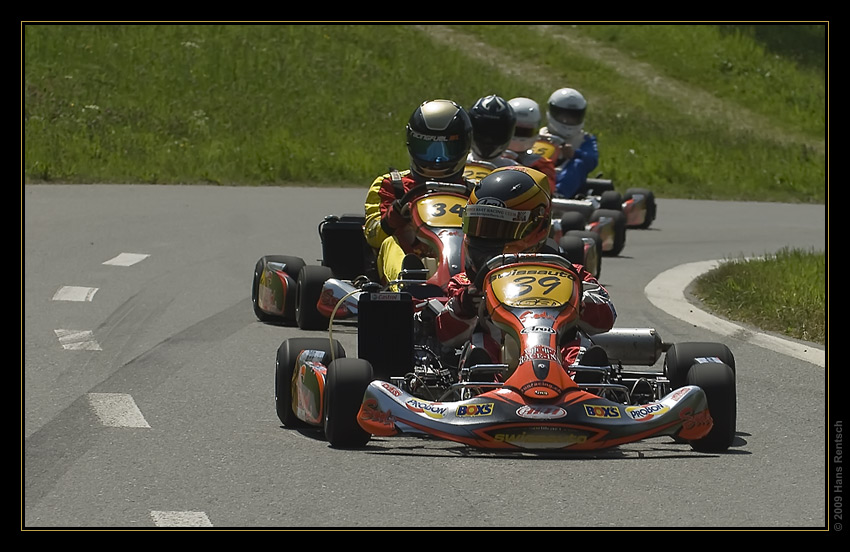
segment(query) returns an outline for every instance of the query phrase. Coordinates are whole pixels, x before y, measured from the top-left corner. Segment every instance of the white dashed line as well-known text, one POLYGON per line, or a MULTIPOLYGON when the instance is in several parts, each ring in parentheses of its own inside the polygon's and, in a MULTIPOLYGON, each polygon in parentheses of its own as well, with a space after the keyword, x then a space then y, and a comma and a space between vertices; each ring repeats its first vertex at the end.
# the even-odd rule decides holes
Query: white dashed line
POLYGON ((61 286, 53 296, 53 300, 58 301, 69 301, 88 302, 92 301, 93 297, 99 288, 71 286, 61 286))
POLYGON ((90 405, 104 426, 112 427, 151 428, 130 395, 121 393, 89 393, 88 397, 90 405))
POLYGON ((212 527, 212 524, 204 512, 183 511, 151 511, 151 516, 154 522, 157 527, 212 527))
POLYGON ((58 338, 60 343, 65 350, 87 350, 98 351, 102 350, 100 346, 94 338, 92 331, 82 330, 55 329, 54 332, 58 338))
POLYGON ((105 265, 128 266, 135 264, 150 256, 147 254, 122 253, 117 256, 103 263, 105 265))

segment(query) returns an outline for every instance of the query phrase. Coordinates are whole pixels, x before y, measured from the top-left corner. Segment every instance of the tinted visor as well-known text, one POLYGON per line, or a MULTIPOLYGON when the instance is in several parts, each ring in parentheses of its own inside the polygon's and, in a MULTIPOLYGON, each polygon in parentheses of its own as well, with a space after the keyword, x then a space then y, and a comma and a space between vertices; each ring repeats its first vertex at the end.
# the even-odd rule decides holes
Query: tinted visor
POLYGON ((444 136, 424 136, 411 133, 408 139, 408 152, 418 165, 425 167, 436 167, 445 164, 454 164, 460 159, 466 157, 469 145, 460 135, 444 136))
POLYGON ((577 109, 561 108, 550 104, 548 116, 558 122, 570 126, 578 126, 582 124, 584 119, 586 109, 577 109))
POLYGON ((466 207, 463 219, 463 231, 466 236, 496 240, 513 241, 523 237, 523 233, 529 222, 531 213, 527 211, 517 211, 498 206, 475 204, 466 207))
POLYGON ((529 138, 536 135, 537 131, 531 127, 523 127, 517 126, 514 132, 514 136, 522 138, 529 138))

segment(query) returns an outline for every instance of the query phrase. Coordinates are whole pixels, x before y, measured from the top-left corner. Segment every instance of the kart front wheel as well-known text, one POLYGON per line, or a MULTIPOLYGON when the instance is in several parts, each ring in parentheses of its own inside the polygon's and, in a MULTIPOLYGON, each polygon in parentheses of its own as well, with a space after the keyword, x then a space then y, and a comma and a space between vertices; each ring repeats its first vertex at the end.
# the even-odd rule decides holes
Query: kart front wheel
POLYGON ((357 448, 366 446, 372 435, 366 431, 358 424, 357 419, 366 388, 373 379, 372 366, 368 361, 358 358, 338 358, 327 367, 324 395, 324 433, 333 448, 357 448))
POLYGON ((612 247, 604 253, 607 255, 612 256, 618 256, 622 251, 625 246, 626 240, 627 219, 625 214, 622 210, 598 209, 590 216, 590 223, 605 222, 612 224, 614 234, 612 247))
POLYGON ((601 272, 601 268, 603 252, 602 243, 599 235, 595 232, 584 230, 570 230, 567 235, 579 237, 583 240, 593 240, 594 248, 585 254, 583 263, 585 267, 595 278, 599 279, 601 272))
POLYGON ((722 363, 694 364, 687 373, 686 384, 698 386, 705 392, 708 404, 709 411, 713 420, 713 427, 704 437, 689 442, 693 449, 702 452, 724 452, 731 446, 735 436, 737 411, 735 374, 730 367, 722 363))
POLYGON ((345 357, 345 351, 341 343, 335 339, 332 344, 327 338, 291 338, 283 341, 277 351, 275 373, 275 407, 279 419, 285 427, 292 428, 303 427, 307 424, 296 416, 293 406, 293 378, 297 358, 303 350, 315 350, 324 352, 329 363, 331 358, 339 359, 345 357))
POLYGON ((643 223, 635 226, 635 228, 644 229, 649 228, 656 217, 657 212, 657 208, 654 193, 650 190, 642 188, 628 188, 623 198, 625 202, 636 196, 641 196, 644 198, 646 211, 645 217, 643 223))
POLYGON ((333 277, 332 271, 329 267, 317 265, 304 265, 298 275, 297 284, 297 293, 295 311, 295 317, 299 328, 303 330, 326 330, 330 320, 318 311, 317 304, 322 292, 324 284, 328 279, 333 277))
POLYGON ((276 323, 295 323, 295 304, 296 298, 295 285, 299 272, 305 264, 302 258, 292 256, 274 255, 268 255, 260 258, 255 266, 252 285, 252 304, 255 315, 261 322, 276 323), (283 270, 287 277, 291 279, 292 286, 284 286, 283 309, 282 315, 267 313, 260 308, 259 301, 259 287, 263 274, 270 262, 283 265, 283 270))

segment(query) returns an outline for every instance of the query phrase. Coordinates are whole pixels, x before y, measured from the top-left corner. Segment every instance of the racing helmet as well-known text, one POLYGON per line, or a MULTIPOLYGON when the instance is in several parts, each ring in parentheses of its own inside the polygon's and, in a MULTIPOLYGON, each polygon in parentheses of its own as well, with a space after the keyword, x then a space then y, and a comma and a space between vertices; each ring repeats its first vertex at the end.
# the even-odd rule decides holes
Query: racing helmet
POLYGON ((546 242, 549 234, 551 218, 551 207, 550 188, 546 174, 526 166, 508 166, 496 169, 479 181, 471 192, 463 217, 464 242, 463 247, 467 276, 472 279, 490 258, 506 253, 535 252, 546 242))
POLYGON ((471 146, 472 134, 472 126, 467 112, 458 104, 450 100, 439 99, 424 102, 413 112, 406 128, 406 143, 410 157, 410 168, 412 172, 427 179, 449 179, 462 173, 471 146))
POLYGON ((541 116, 539 105, 536 101, 525 97, 518 97, 509 100, 509 103, 514 110, 516 117, 516 123, 513 138, 510 143, 509 148, 513 152, 521 153, 526 151, 533 146, 538 134, 538 129, 540 128, 541 116))
POLYGON ((513 109, 506 100, 496 95, 489 95, 478 99, 468 112, 471 120, 473 130, 471 150, 481 159, 489 159, 497 157, 506 150, 514 133, 514 129, 517 119, 513 109))
POLYGON ((548 103, 547 119, 549 132, 558 136, 570 143, 575 143, 577 136, 582 134, 587 103, 583 95, 575 89, 569 88, 563 88, 555 91, 550 97, 548 103))

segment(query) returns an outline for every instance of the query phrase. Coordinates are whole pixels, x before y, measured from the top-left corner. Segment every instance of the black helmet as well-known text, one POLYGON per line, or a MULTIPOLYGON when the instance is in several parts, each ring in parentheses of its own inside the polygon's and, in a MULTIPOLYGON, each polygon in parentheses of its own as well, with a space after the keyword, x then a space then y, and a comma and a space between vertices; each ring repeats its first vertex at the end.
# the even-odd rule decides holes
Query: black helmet
POLYGON ((473 133, 472 151, 479 157, 483 159, 490 159, 498 156, 506 150, 512 138, 517 119, 514 110, 506 100, 496 95, 491 95, 478 99, 469 111, 469 115, 472 123, 473 133))
POLYGON ((490 259, 504 253, 536 252, 545 243, 549 235, 551 219, 551 202, 548 178, 541 172, 522 165, 497 168, 476 184, 470 195, 463 217, 465 266, 468 276, 473 280, 479 269, 490 259))
POLYGON ((422 103, 411 115, 406 130, 411 171, 427 179, 449 179, 462 173, 471 145, 472 127, 468 114, 461 106, 451 100, 433 100, 422 103))

